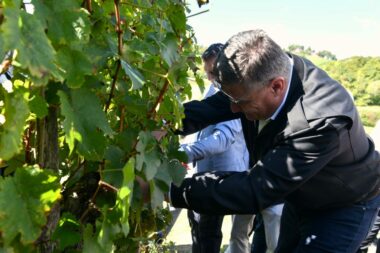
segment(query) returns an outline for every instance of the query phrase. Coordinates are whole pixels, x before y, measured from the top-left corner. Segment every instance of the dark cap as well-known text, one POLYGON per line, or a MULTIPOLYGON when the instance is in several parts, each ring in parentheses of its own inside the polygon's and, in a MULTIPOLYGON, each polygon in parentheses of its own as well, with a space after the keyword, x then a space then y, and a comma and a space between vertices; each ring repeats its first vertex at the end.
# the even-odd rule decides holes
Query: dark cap
POLYGON ((213 44, 212 44, 203 52, 202 57, 203 60, 207 60, 218 55, 219 52, 223 49, 224 45, 220 43, 215 43, 213 44))

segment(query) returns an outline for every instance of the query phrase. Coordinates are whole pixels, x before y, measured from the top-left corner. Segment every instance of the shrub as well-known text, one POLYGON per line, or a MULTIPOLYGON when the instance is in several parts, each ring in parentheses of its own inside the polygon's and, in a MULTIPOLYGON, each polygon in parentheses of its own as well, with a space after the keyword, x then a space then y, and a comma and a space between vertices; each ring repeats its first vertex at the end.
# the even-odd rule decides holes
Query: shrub
POLYGON ((358 110, 362 121, 365 126, 373 127, 375 126, 377 121, 380 120, 380 106, 358 106, 358 110))

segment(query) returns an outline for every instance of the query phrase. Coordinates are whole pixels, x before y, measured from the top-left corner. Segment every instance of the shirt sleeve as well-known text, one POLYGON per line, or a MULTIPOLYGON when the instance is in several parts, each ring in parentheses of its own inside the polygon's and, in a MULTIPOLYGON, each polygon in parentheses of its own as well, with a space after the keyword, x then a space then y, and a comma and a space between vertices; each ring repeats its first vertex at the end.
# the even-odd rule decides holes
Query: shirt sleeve
POLYGON ((181 145, 181 149, 186 153, 190 162, 196 161, 217 154, 221 153, 229 149, 235 141, 236 137, 242 130, 240 120, 232 120, 217 124, 214 128, 212 134, 204 138, 198 140, 192 143, 185 144, 181 145))
POLYGON ((194 133, 210 125, 214 125, 220 122, 237 119, 243 116, 241 113, 233 113, 230 109, 230 103, 227 97, 221 92, 217 92, 217 93, 200 101, 194 100, 184 104, 184 109, 186 117, 182 121, 183 126, 181 130, 177 130, 176 133, 186 135, 194 133))
POLYGON ((250 171, 244 172, 234 172, 230 173, 212 172, 199 173, 190 178, 184 180, 180 187, 172 186, 171 191, 172 204, 176 207, 192 209, 200 213, 213 214, 254 214, 267 207, 281 202, 291 193, 303 185, 322 169, 339 152, 339 131, 346 131, 345 127, 346 123, 341 121, 338 128, 327 123, 313 129, 304 130, 300 132, 287 137, 266 154, 250 171))

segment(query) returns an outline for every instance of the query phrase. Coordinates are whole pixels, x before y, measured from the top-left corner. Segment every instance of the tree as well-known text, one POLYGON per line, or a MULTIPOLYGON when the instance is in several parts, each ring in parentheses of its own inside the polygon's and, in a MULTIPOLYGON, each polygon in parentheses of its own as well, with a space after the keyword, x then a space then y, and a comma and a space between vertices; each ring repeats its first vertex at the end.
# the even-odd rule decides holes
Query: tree
POLYGON ((329 51, 325 50, 317 52, 317 54, 318 56, 328 60, 332 60, 333 61, 337 60, 336 56, 329 51))
POLYGON ((4 120, 0 127, 0 166, 4 175, 0 180, 0 249, 21 252, 37 251, 48 252, 65 250, 91 252, 135 252, 144 250, 154 238, 154 232, 163 229, 170 219, 170 215, 163 205, 164 193, 168 191, 169 183, 179 183, 186 172, 180 162, 186 160, 185 154, 178 151, 178 138, 170 130, 179 127, 183 113, 181 102, 192 95, 188 79, 192 69, 197 80, 202 80, 195 68, 200 62, 193 39, 193 30, 186 24, 185 3, 179 0, 105 0, 66 0, 60 1, 33 0, 31 5, 18 0, 5 0, 0 2, 0 59, 8 52, 13 52, 12 56, 1 63, 0 74, 4 73, 11 63, 14 67, 14 77, 9 88, 0 87, 0 114, 4 120), (137 175, 151 185, 151 200, 149 204, 144 204, 135 181, 137 175), (158 129, 164 129, 170 133, 158 139, 153 133, 158 129))
POLYGON ((291 44, 291 46, 290 44, 286 50, 292 53, 303 53, 305 49, 304 46, 296 44, 291 44))
POLYGON ((351 57, 351 58, 335 61, 330 61, 323 63, 321 67, 325 69, 327 73, 337 80, 348 89, 352 92, 356 102, 359 105, 379 105, 376 90, 378 89, 380 78, 380 57, 351 57))
POLYGON ((380 105, 380 80, 378 80, 376 81, 370 82, 368 86, 367 85, 366 93, 369 94, 369 100, 368 104, 371 105, 380 105))

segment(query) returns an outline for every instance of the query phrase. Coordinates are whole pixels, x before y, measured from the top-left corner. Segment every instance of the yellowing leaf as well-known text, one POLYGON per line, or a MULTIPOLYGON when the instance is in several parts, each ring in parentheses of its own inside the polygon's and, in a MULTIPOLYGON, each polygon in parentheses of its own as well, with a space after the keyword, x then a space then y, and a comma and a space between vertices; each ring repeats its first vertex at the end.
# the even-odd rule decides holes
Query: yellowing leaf
POLYGON ((29 14, 22 10, 20 10, 20 5, 9 7, 4 10, 5 21, 3 25, 5 49, 8 50, 17 49, 18 53, 18 60, 23 68, 27 68, 33 77, 42 78, 49 74, 51 74, 58 78, 60 77, 54 64, 55 56, 55 52, 44 31, 44 29, 41 23, 36 16, 29 14))
POLYGON ((7 94, 5 98, 5 122, 3 126, 3 130, 0 134, 0 159, 7 160, 11 158, 18 153, 21 147, 22 136, 24 125, 29 113, 27 102, 23 95, 21 93, 15 92, 16 93, 7 94))
POLYGON ((46 222, 47 213, 55 202, 60 198, 60 186, 57 177, 44 170, 33 167, 18 168, 15 173, 14 177, 8 177, 4 179, 0 178, 0 228, 5 244, 9 245, 16 237, 20 235, 20 240, 25 244, 35 241, 39 236, 43 226, 46 222))

